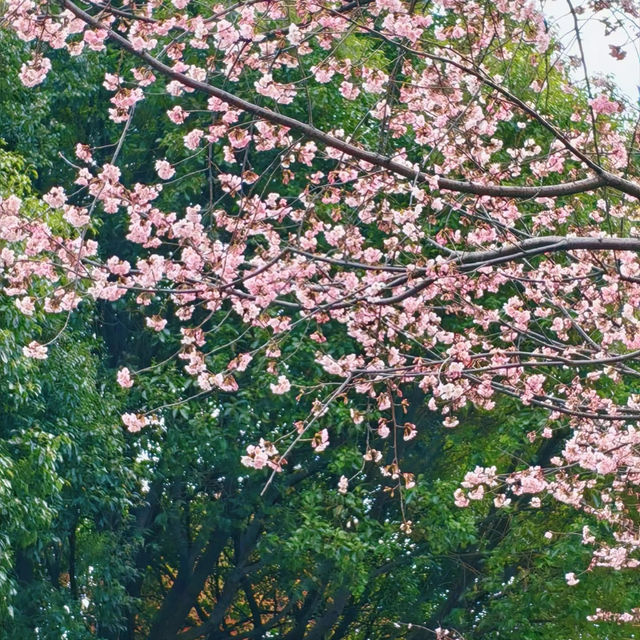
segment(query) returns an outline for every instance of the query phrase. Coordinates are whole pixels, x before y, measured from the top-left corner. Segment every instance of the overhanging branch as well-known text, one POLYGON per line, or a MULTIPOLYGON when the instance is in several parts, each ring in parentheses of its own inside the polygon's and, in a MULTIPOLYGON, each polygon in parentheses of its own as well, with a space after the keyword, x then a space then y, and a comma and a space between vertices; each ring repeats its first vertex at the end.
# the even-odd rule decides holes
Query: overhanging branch
POLYGON ((542 236, 523 240, 519 243, 489 250, 460 253, 454 261, 466 270, 486 266, 494 266, 525 257, 532 257, 537 255, 575 250, 614 251, 640 251, 640 239, 632 238, 606 237, 575 237, 553 236, 542 236))
POLYGON ((557 197, 592 191, 598 188, 608 186, 640 199, 640 186, 605 171, 600 172, 596 177, 554 185, 530 186, 490 185, 432 176, 412 166, 408 166, 389 157, 364 149, 326 133, 309 124, 260 106, 212 85, 195 80, 174 70, 146 52, 136 50, 131 42, 86 12, 69 0, 61 0, 61 5, 93 28, 106 30, 109 37, 121 47, 163 75, 204 94, 215 97, 230 105, 271 123, 283 126, 302 134, 304 137, 340 151, 346 155, 384 169, 410 180, 422 183, 435 181, 439 189, 484 196, 521 199, 541 197, 557 197))

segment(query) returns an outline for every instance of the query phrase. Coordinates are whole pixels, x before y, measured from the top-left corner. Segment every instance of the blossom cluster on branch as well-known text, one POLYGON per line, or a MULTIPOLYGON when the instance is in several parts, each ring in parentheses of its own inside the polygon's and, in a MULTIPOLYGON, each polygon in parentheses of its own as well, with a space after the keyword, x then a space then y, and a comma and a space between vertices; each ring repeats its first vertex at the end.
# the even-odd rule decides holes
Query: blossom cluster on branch
MULTIPOLYGON (((354 423, 364 423, 364 407, 372 407, 383 416, 372 428, 364 457, 405 490, 414 482, 395 455, 390 462, 380 452, 385 440, 413 439, 417 427, 400 419, 404 387, 417 385, 447 427, 456 427, 460 410, 469 405, 488 411, 505 395, 547 412, 546 425, 530 439, 548 439, 568 428, 570 435, 548 468, 533 467, 501 475, 494 467, 470 471, 454 499, 460 507, 491 494, 498 508, 529 495, 533 507, 542 499, 561 501, 612 525, 614 541, 585 538, 595 548, 591 567, 635 568, 640 544, 637 508, 640 473, 637 382, 640 351, 640 233, 633 153, 637 143, 627 107, 604 90, 577 89, 558 56, 542 15, 527 1, 442 0, 432 3, 398 0, 268 0, 200 6, 186 0, 110 3, 39 0, 8 0, 9 25, 22 39, 38 43, 19 77, 31 88, 55 72, 45 50, 66 48, 72 57, 117 46, 127 54, 104 79, 111 121, 123 126, 123 145, 138 105, 162 92, 173 101, 166 115, 184 142, 184 156, 153 157, 156 182, 127 184, 116 158, 99 164, 86 141, 78 140, 75 184, 53 188, 45 197, 58 222, 23 215, 20 201, 12 196, 0 201, 0 262, 5 293, 14 297, 21 312, 71 313, 85 299, 113 301, 132 295, 152 332, 178 327, 180 347, 176 356, 202 393, 237 390, 237 376, 260 358, 267 358, 271 392, 316 394, 308 421, 291 426, 291 441, 306 437, 317 453, 330 446, 330 426, 322 421, 329 403, 343 397, 351 404, 354 423), (304 333, 327 380, 322 389, 305 390, 303 381, 291 379, 280 351, 292 332, 304 333), (222 313, 269 338, 214 369, 210 355, 222 313), (210 181, 210 200, 170 211, 158 203, 166 192, 180 188, 184 157, 194 158, 210 181), (101 254, 94 221, 121 215, 136 261, 101 254), (337 112, 360 114, 341 123, 314 111, 314 96, 329 96, 337 112), (559 113, 545 105, 544 90, 566 99, 559 113)), ((248 448, 245 465, 281 470, 288 453, 265 440, 248 448)), ((144 413, 123 415, 128 430, 138 431, 150 423, 144 413)), ((123 368, 117 378, 125 389, 135 385, 137 373, 123 368)), ((26 345, 26 356, 46 358, 47 343, 26 345)), ((627 1, 609 4, 636 18, 637 6, 627 1)))

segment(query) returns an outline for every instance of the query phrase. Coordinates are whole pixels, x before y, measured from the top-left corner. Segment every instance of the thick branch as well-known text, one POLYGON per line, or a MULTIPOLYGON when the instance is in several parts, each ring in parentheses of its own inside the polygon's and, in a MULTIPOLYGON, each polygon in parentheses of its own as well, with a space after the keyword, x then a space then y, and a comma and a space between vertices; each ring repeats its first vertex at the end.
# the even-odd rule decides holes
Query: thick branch
POLYGON ((553 236, 542 236, 523 240, 519 244, 504 246, 497 249, 462 253, 455 258, 456 262, 467 269, 502 264, 523 257, 529 257, 549 253, 565 252, 574 250, 617 251, 640 251, 640 239, 632 238, 606 237, 575 237, 553 236))
MULTIPOLYGON (((500 265, 521 258, 528 258, 543 254, 576 250, 617 251, 640 251, 640 240, 633 238, 603 237, 579 237, 543 236, 527 239, 516 245, 509 245, 496 249, 472 252, 462 252, 452 259, 453 263, 459 265, 460 271, 464 272, 483 267, 500 265)), ((371 303, 378 306, 397 303, 415 295, 434 282, 434 277, 419 281, 411 287, 393 296, 377 299, 371 303)), ((340 308, 354 303, 343 302, 331 308, 340 308)), ((399 286, 403 282, 397 282, 384 288, 399 286)), ((413 273, 420 273, 421 269, 416 269, 413 273)))

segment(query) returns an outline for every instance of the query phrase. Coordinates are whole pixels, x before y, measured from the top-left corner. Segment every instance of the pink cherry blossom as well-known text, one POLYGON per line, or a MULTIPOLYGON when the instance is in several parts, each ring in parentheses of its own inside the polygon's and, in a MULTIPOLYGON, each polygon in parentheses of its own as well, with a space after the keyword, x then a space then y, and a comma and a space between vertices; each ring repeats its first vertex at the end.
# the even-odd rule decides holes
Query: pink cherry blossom
POLYGON ((147 418, 141 415, 136 414, 132 413, 124 413, 121 417, 122 421, 125 425, 130 433, 136 433, 142 430, 148 423, 147 418))
POLYGON ((22 83, 27 87, 33 87, 43 82, 51 68, 51 63, 49 59, 41 56, 35 56, 26 63, 22 65, 19 77, 22 83))
POLYGON ((48 349, 46 345, 42 345, 35 341, 31 341, 28 345, 24 346, 22 350, 24 355, 29 358, 43 360, 47 358, 48 354, 48 349))
POLYGON ((203 130, 195 128, 183 137, 185 147, 191 150, 197 149, 204 134, 203 130))
POLYGON ((32 297, 27 296, 15 299, 15 305, 24 315, 31 316, 34 314, 35 308, 34 302, 32 297))
POLYGON ((610 99, 603 95, 601 95, 596 98, 589 101, 591 107, 596 114, 606 114, 608 115, 617 113, 620 109, 620 104, 610 99))
POLYGON ((61 208, 66 202, 67 197, 63 188, 61 187, 53 187, 48 193, 43 196, 43 200, 53 208, 61 208))
POLYGON ((145 320, 146 326, 158 332, 163 330, 167 324, 167 318, 161 318, 157 316, 152 317, 147 317, 145 320))
POLYGON ((569 586, 573 586, 579 583, 579 579, 576 578, 575 573, 571 572, 565 574, 565 579, 567 583, 569 586))
POLYGON ((130 375, 130 371, 127 367, 123 367, 118 371, 117 376, 117 380, 119 385, 124 388, 128 388, 132 387, 134 383, 130 375))
POLYGON ((182 124, 188 116, 188 114, 180 105, 176 105, 171 109, 166 112, 170 120, 175 124, 182 124))
POLYGON ((169 179, 175 175, 175 170, 173 166, 169 162, 165 160, 157 160, 155 164, 155 168, 158 175, 161 179, 165 180, 169 179))
POLYGON ((277 383, 271 383, 270 386, 272 393, 280 395, 285 393, 289 391, 291 387, 290 382, 286 376, 280 375, 278 378, 277 383))
POLYGON ((311 444, 312 448, 318 453, 323 452, 329 445, 329 437, 327 429, 322 429, 320 432, 316 433, 312 439, 311 444))

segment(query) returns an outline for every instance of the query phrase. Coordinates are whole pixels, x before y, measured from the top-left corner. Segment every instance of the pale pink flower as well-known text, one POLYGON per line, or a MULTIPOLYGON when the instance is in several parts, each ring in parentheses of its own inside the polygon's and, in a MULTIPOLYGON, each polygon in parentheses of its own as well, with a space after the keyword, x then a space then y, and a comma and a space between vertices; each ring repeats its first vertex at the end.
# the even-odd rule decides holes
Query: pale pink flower
POLYGON ((455 505, 461 508, 467 507, 470 503, 463 490, 459 488, 454 491, 454 501, 455 505))
POLYGON ((382 453, 378 450, 370 448, 363 454, 363 459, 366 461, 379 462, 382 458, 382 453))
POLYGON ((322 429, 321 431, 315 434, 311 442, 312 447, 317 453, 324 451, 329 445, 329 437, 327 429, 322 429))
POLYGON ((370 247, 365 249, 362 257, 364 261, 371 264, 379 262, 383 256, 382 252, 378 249, 370 247))
POLYGON ((196 128, 191 131, 183 137, 185 147, 191 150, 197 149, 204 134, 202 130, 196 128))
POLYGON ((383 439, 388 437, 390 433, 390 430, 386 423, 381 423, 383 424, 380 424, 377 430, 378 435, 383 439))
POLYGON ((271 383, 270 386, 271 391, 275 394, 281 395, 287 392, 291 389, 291 385, 289 380, 283 375, 280 375, 278 378, 277 383, 271 383))
POLYGON ((189 115, 181 106, 177 105, 171 109, 167 111, 167 115, 171 121, 175 124, 182 124, 189 115))
POLYGON ((117 376, 117 380, 119 385, 124 388, 128 388, 132 387, 134 383, 130 375, 130 371, 127 367, 123 367, 118 371, 117 376))
POLYGON ((64 189, 61 187, 53 187, 48 193, 43 196, 43 200, 53 208, 61 208, 65 204, 66 200, 66 195, 64 189))
POLYGON ((79 41, 71 42, 67 42, 66 45, 67 50, 70 56, 75 57, 79 56, 84 51, 85 43, 83 39, 79 41))
POLYGON ((104 41, 109 33, 104 29, 98 29, 96 30, 87 30, 84 32, 83 39, 89 48, 94 51, 101 51, 105 49, 104 41))
POLYGON ((131 266, 128 261, 122 261, 115 256, 108 259, 106 265, 110 272, 116 275, 125 275, 130 272, 131 266))
POLYGON ((143 87, 148 86, 154 82, 156 78, 154 74, 148 69, 142 68, 133 68, 132 71, 134 77, 139 85, 143 87))
POLYGON ((15 262, 15 252, 12 250, 5 247, 0 251, 0 266, 12 266, 15 262))
POLYGON ((157 160, 155 164, 155 168, 158 175, 161 179, 165 180, 169 179, 175 175, 175 170, 169 162, 165 160, 157 160))
POLYGON ((32 316, 35 310, 34 299, 26 295, 25 297, 19 298, 15 300, 15 304, 21 313, 28 316, 32 316))
POLYGON ((360 89, 353 84, 347 81, 343 81, 341 84, 339 89, 342 96, 349 100, 355 100, 360 93, 360 89))
POLYGON ((271 442, 260 439, 259 445, 250 445, 246 447, 247 455, 241 458, 241 463, 246 466, 258 469, 268 466, 276 471, 281 471, 282 467, 280 462, 277 457, 278 453, 277 449, 271 442))
POLYGON ((311 70, 314 74, 315 79, 318 83, 325 84, 329 82, 335 73, 336 72, 332 69, 324 67, 311 67, 311 70))
POLYGON ((122 421, 126 426, 128 431, 132 433, 139 432, 142 428, 146 426, 148 422, 147 418, 142 415, 131 413, 124 413, 121 417, 122 421))
POLYGON ((505 493, 501 493, 496 495, 494 499, 494 507, 499 508, 507 506, 511 503, 511 499, 506 497, 505 493))
POLYGON ((167 320, 158 316, 152 316, 145 319, 146 326, 158 332, 163 330, 167 324, 167 320))
POLYGON ((257 469, 261 469, 268 464, 268 455, 262 448, 254 445, 249 445, 246 449, 248 455, 242 457, 241 462, 243 465, 257 469))
POLYGON ((243 149, 250 143, 251 137, 246 130, 242 129, 235 129, 228 133, 229 144, 235 149, 243 149))
POLYGON ((316 155, 317 151, 317 146, 313 141, 309 141, 298 150, 298 161, 308 166, 312 166, 312 163, 316 155))
POLYGON ((289 27, 287 35, 287 39, 291 45, 300 45, 304 37, 303 33, 296 24, 292 22, 289 27))
POLYGON ((620 103, 610 100, 603 95, 601 95, 596 98, 588 101, 593 110, 595 114, 604 114, 609 115, 617 113, 620 109, 620 103))
POLYGON ((119 168, 112 164, 106 163, 103 167, 98 177, 102 180, 108 183, 116 183, 120 178, 121 173, 119 168))
POLYGON ((39 359, 43 360, 47 358, 47 354, 48 350, 47 346, 41 344, 35 341, 31 341, 28 345, 23 347, 22 351, 24 356, 35 359, 39 359))
POLYGON ((294 100, 296 93, 294 86, 290 84, 283 84, 274 81, 270 73, 266 73, 258 80, 254 84, 257 93, 272 98, 280 104, 289 104, 294 100))
POLYGON ((240 372, 245 371, 248 365, 254 357, 250 353, 245 353, 238 356, 229 362, 228 369, 231 370, 236 370, 240 372))
POLYGON ((90 218, 87 209, 70 205, 65 205, 63 218, 73 226, 78 228, 84 226, 89 223, 90 218))
POLYGON ((595 537, 590 531, 589 527, 587 525, 583 526, 582 535, 582 540, 583 544, 591 544, 595 542, 595 537))
POLYGON ((90 163, 94 160, 93 159, 89 145, 78 143, 75 148, 75 154, 77 158, 85 162, 90 163))
POLYGON ((48 58, 37 55, 30 60, 22 65, 19 77, 24 86, 29 87, 33 87, 43 82, 47 74, 51 69, 51 63, 48 58))
POLYGON ((113 74, 107 72, 105 75, 105 79, 103 83, 104 88, 110 91, 116 91, 123 79, 123 78, 113 74))
POLYGON ((417 434, 417 430, 414 424, 408 422, 404 424, 403 435, 403 440, 406 441, 412 440, 417 434))

